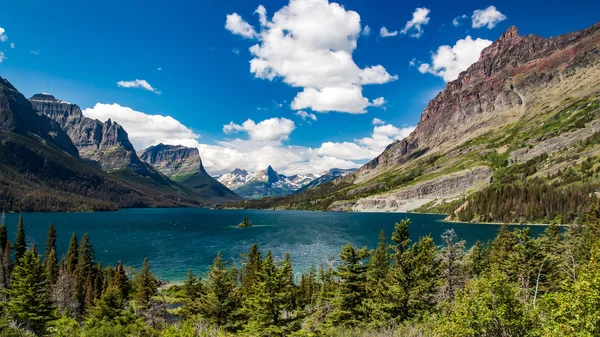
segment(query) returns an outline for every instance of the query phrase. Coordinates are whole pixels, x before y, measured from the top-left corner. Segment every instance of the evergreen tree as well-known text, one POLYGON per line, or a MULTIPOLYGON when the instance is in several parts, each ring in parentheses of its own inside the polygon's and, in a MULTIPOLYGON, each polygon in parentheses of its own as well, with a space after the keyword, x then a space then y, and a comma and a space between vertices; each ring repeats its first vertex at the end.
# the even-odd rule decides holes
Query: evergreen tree
POLYGON ((471 278, 479 277, 488 267, 488 249, 478 240, 469 251, 466 257, 467 263, 467 267, 468 273, 471 278))
POLYGON ((148 309, 153 296, 157 295, 157 282, 150 270, 150 266, 147 258, 145 258, 143 262, 142 266, 139 272, 135 277, 134 288, 135 289, 134 296, 137 305, 142 309, 148 309))
POLYGON ((20 214, 15 242, 15 264, 18 264, 20 260, 24 255, 27 249, 26 239, 25 234, 23 220, 23 216, 24 215, 20 214))
POLYGON ((58 277, 59 267, 58 263, 58 259, 56 255, 56 250, 52 249, 46 257, 44 263, 44 268, 46 277, 50 288, 53 288, 57 281, 58 277))
POLYGON ((286 305, 284 294, 284 277, 275 264, 270 251, 268 251, 262 265, 259 275, 259 281, 253 285, 251 295, 243 302, 243 310, 248 316, 248 323, 244 326, 245 331, 252 335, 264 334, 265 335, 280 335, 282 332, 281 327, 281 314, 286 305))
POLYGON ((438 292, 438 286, 440 274, 440 263, 437 257, 438 253, 436 246, 431 235, 420 238, 418 242, 412 246, 411 264, 410 285, 408 289, 409 294, 408 309, 409 317, 417 317, 423 314, 430 312, 434 309, 436 302, 436 295, 438 292))
POLYGON ((366 247, 360 249, 356 249, 350 244, 346 244, 342 249, 339 255, 341 262, 336 271, 336 275, 340 280, 336 290, 336 296, 334 302, 335 308, 330 317, 332 323, 344 326, 356 326, 363 322, 366 314, 364 309, 363 302, 366 298, 366 268, 363 263, 363 260, 368 257, 368 252, 366 247))
POLYGON ((77 295, 77 288, 73 273, 69 272, 64 258, 60 265, 56 284, 53 290, 53 297, 60 314, 79 319, 80 317, 80 304, 77 295))
POLYGON ((79 244, 77 259, 77 268, 78 276, 80 280, 85 280, 89 274, 93 273, 95 254, 93 247, 89 241, 89 237, 87 233, 85 233, 82 238, 79 244))
POLYGON ((297 289, 294 282, 294 278, 290 254, 287 251, 284 256, 283 264, 280 272, 283 284, 283 290, 282 288, 283 295, 284 309, 289 311, 293 310, 296 306, 297 289))
POLYGON ((460 288, 465 278, 465 274, 463 270, 463 262, 465 241, 457 241, 457 235, 453 229, 448 229, 442 235, 442 239, 443 245, 441 251, 442 276, 441 299, 446 300, 453 301, 456 290, 460 288))
MULTIPOLYGON (((49 230, 48 231, 45 246, 44 257, 46 260, 52 250, 57 250, 56 243, 57 237, 57 233, 53 222, 51 222, 49 226, 49 230)), ((57 263, 58 265, 58 261, 56 261, 57 263)))
POLYGON ((207 318, 210 322, 219 326, 225 326, 229 321, 233 312, 237 308, 234 293, 234 283, 230 271, 227 267, 227 263, 223 260, 222 256, 219 252, 216 258, 215 258, 207 276, 206 283, 206 295, 202 298, 199 309, 203 316, 207 318))
POLYGON ((6 291, 10 300, 8 304, 8 313, 12 319, 38 333, 44 333, 46 329, 47 323, 53 320, 53 309, 47 282, 41 262, 32 250, 28 250, 22 255, 20 263, 16 266, 12 274, 12 279, 11 288, 6 291))
POLYGON ((126 273, 124 265, 123 265, 122 260, 117 266, 112 277, 110 281, 110 286, 112 286, 119 290, 121 298, 125 301, 129 299, 129 293, 131 289, 131 283, 126 273))
POLYGON ((401 321, 409 318, 409 313, 410 291, 413 284, 412 274, 413 272, 413 264, 410 246, 411 242, 408 228, 410 223, 410 219, 405 219, 395 225, 395 229, 392 235, 392 240, 393 244, 390 247, 392 251, 391 258, 393 263, 389 275, 390 279, 388 295, 394 305, 390 309, 391 317, 401 321))
POLYGON ((246 257, 245 266, 241 282, 241 286, 242 292, 244 296, 249 295, 253 285, 258 281, 258 276, 260 272, 262 264, 260 253, 256 244, 254 244, 246 257))
POLYGON ((389 246, 386 240, 385 232, 382 230, 379 235, 379 242, 377 247, 371 255, 368 266, 367 275, 367 283, 366 287, 368 298, 365 304, 368 310, 369 316, 375 326, 386 324, 389 320, 389 312, 390 310, 387 297, 388 287, 389 257, 389 246))
POLYGON ((77 238, 76 233, 73 233, 69 245, 67 252, 66 259, 66 267, 68 272, 74 274, 77 268, 78 256, 79 251, 79 247, 77 238))

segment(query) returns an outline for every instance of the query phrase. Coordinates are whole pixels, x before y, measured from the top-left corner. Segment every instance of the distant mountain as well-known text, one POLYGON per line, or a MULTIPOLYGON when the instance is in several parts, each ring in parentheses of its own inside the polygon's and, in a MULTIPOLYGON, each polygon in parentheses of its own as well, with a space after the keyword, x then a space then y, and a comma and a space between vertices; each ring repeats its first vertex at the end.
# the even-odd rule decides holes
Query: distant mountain
POLYGON ((281 196, 294 193, 299 189, 310 183, 320 175, 308 174, 300 174, 287 177, 287 176, 277 173, 270 165, 266 169, 256 172, 250 172, 240 169, 235 170, 218 178, 219 181, 233 190, 237 194, 248 199, 258 199, 269 196, 281 196))
POLYGON ((338 178, 342 177, 355 171, 357 169, 343 169, 333 168, 322 174, 320 176, 297 190, 296 189, 296 193, 299 193, 307 189, 321 185, 332 181, 338 178))
POLYGON ((146 184, 136 184, 122 180, 82 161, 76 148, 58 123, 44 115, 37 114, 31 103, 8 81, 0 77, 0 208, 9 211, 66 211, 113 210, 123 207, 165 207, 199 205, 196 197, 182 193, 165 193, 164 189, 151 188, 146 184))
POLYGON ((203 166, 202 161, 197 148, 192 148, 181 146, 159 144, 151 147, 144 150, 140 151, 140 158, 164 174, 210 202, 223 202, 240 200, 241 198, 208 174, 203 166))

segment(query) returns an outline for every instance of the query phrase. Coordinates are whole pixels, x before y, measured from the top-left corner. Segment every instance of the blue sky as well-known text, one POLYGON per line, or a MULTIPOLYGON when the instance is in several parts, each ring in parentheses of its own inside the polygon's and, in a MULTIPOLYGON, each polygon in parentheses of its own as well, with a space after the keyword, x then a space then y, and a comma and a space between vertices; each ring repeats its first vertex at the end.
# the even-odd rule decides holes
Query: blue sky
POLYGON ((505 1, 497 3, 432 1, 407 2, 350 0, 335 2, 324 0, 265 1, 261 0, 156 2, 152 1, 23 1, 4 2, 0 14, 0 76, 7 78, 27 97, 38 92, 50 92, 58 98, 80 105, 87 115, 104 120, 110 117, 124 125, 137 148, 161 141, 199 147, 208 172, 220 174, 237 167, 253 170, 272 164, 276 170, 287 173, 319 171, 333 167, 355 167, 371 159, 393 140, 406 136, 416 124, 424 107, 460 71, 476 60, 480 50, 496 39, 511 25, 518 26, 521 34, 535 34, 547 37, 585 28, 597 22, 600 5, 598 1, 505 1), (265 24, 261 24, 261 15, 255 13, 259 5, 266 10, 265 24), (384 37, 380 33, 382 27, 397 35, 384 37), (251 72, 250 62, 253 58, 257 67, 251 72), (328 19, 315 19, 316 13, 328 19), (364 34, 368 24, 371 34, 364 34), (296 114, 304 111, 304 119, 296 114))

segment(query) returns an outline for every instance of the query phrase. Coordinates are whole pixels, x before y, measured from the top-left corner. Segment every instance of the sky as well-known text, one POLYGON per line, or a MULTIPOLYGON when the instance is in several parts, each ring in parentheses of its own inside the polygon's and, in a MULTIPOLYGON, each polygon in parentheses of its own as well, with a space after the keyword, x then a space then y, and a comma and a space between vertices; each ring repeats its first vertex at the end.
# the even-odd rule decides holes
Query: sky
POLYGON ((550 37, 589 27, 599 21, 600 1, 499 1, 490 3, 477 1, 303 0, 174 1, 167 4, 157 1, 45 1, 23 0, 3 3, 0 12, 0 76, 6 78, 27 97, 40 92, 51 93, 57 98, 79 105, 86 116, 104 121, 110 118, 124 126, 137 150, 160 143, 198 147, 208 173, 219 175, 238 168, 254 171, 271 166, 282 174, 317 173, 332 168, 357 168, 380 154, 387 145, 410 134, 419 121, 421 113, 431 99, 479 57, 480 52, 511 26, 516 25, 521 33, 550 37))

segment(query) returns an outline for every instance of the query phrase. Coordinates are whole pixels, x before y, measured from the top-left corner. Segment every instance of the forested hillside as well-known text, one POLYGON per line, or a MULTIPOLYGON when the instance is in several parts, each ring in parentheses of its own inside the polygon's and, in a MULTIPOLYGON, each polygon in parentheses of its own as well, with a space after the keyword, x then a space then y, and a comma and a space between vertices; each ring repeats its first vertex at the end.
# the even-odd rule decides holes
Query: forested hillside
POLYGON ((17 224, 0 224, 0 247, 4 252, 0 257, 0 336, 147 336, 180 337, 211 336, 480 336, 596 336, 600 333, 600 214, 596 205, 586 216, 585 223, 563 229, 553 224, 539 237, 532 237, 528 228, 511 230, 508 226, 500 227, 495 239, 469 247, 451 229, 442 234, 442 246, 436 246, 430 234, 411 242, 409 218, 396 223, 393 233, 381 232, 378 246, 373 250, 348 244, 341 248, 339 255, 301 275, 295 274, 291 255, 275 256, 253 245, 238 265, 225 261, 218 251, 209 272, 196 276, 190 269, 184 284, 164 288, 151 273, 151 261, 144 260, 139 271, 124 265, 104 266, 96 261, 90 236, 73 234, 66 255, 58 260, 56 243, 57 234, 54 225, 50 224, 45 247, 26 244, 26 226, 21 218, 17 224), (17 229, 14 242, 7 240, 15 225, 17 229))

